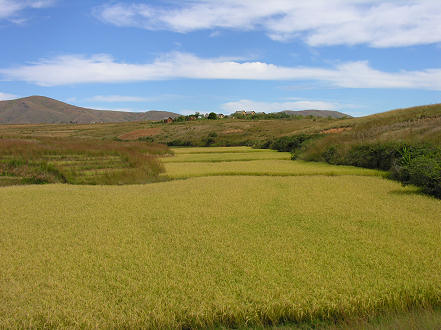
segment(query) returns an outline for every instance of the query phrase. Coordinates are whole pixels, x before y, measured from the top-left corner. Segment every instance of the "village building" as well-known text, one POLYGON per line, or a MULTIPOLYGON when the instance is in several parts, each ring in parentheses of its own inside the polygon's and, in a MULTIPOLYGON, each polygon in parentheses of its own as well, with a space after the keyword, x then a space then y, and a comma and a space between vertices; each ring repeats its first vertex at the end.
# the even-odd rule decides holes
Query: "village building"
POLYGON ((172 123, 174 121, 173 118, 169 117, 166 119, 164 119, 164 123, 172 123))

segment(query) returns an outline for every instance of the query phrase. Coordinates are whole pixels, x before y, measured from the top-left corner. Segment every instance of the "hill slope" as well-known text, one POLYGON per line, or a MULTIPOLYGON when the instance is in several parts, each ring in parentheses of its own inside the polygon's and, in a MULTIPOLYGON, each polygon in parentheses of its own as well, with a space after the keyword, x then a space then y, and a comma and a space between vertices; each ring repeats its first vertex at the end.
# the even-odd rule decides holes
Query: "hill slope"
POLYGON ((27 124, 48 123, 52 124, 59 123, 82 123, 105 122, 122 122, 133 121, 160 120, 169 117, 175 117, 180 116, 175 113, 163 111, 149 111, 140 113, 116 111, 98 110, 89 109, 75 106, 49 98, 41 96, 32 96, 20 99, 5 101, 0 101, 0 123, 5 124, 27 124))

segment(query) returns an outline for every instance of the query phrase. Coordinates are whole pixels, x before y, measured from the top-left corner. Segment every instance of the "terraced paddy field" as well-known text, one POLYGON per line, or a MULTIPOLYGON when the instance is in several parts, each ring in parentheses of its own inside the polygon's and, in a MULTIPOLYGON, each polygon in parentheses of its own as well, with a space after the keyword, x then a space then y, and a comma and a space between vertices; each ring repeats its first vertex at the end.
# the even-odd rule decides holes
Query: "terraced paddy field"
MULTIPOLYGON (((438 311, 441 306, 441 201, 419 194, 417 190, 374 175, 351 175, 346 175, 250 176, 207 176, 142 185, 112 186, 55 185, 2 187, 0 193, 0 328, 82 327, 87 328, 168 328, 255 327, 272 325, 305 326, 398 313, 419 308, 438 311)), ((441 319, 441 313, 428 313, 424 322, 435 328, 441 319)), ((186 163, 166 163, 172 166, 186 163)), ((305 169, 309 163, 300 163, 305 169)))
POLYGON ((314 162, 292 161, 290 153, 270 150, 255 149, 247 147, 229 147, 219 148, 213 147, 211 148, 176 148, 171 150, 175 153, 175 157, 167 157, 162 159, 165 169, 163 176, 171 178, 186 178, 204 176, 246 175, 249 176, 282 176, 327 175, 347 175, 380 176, 385 174, 380 171, 348 166, 334 166, 324 163, 314 162))

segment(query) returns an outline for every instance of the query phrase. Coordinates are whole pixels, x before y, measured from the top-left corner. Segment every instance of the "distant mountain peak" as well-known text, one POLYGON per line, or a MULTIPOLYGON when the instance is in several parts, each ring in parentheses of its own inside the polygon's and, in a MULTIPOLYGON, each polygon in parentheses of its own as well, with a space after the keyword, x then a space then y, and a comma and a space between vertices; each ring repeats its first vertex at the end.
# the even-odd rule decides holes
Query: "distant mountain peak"
POLYGON ((176 113, 156 110, 143 112, 129 112, 105 110, 97 110, 74 106, 45 96, 34 95, 13 100, 0 101, 0 123, 5 124, 26 124, 49 123, 53 124, 64 123, 81 123, 114 122, 145 121, 151 120, 155 121, 170 117, 174 118, 180 115, 176 113))

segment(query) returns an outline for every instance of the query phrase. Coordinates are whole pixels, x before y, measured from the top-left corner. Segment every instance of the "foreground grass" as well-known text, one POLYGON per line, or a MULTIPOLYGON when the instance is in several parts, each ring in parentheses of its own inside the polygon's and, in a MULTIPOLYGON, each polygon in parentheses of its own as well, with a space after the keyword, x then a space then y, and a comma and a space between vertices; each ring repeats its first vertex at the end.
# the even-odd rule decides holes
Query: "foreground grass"
POLYGON ((340 177, 240 177, 210 177, 134 186, 80 186, 58 185, 5 187, 0 190, 0 327, 11 328, 36 327, 178 327, 257 326, 365 317, 388 311, 405 311, 412 307, 441 306, 441 252, 439 248, 441 233, 441 201, 420 195, 412 188, 403 188, 397 183, 375 177, 348 176, 340 177))

